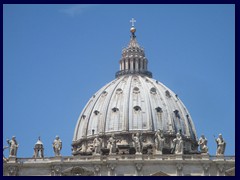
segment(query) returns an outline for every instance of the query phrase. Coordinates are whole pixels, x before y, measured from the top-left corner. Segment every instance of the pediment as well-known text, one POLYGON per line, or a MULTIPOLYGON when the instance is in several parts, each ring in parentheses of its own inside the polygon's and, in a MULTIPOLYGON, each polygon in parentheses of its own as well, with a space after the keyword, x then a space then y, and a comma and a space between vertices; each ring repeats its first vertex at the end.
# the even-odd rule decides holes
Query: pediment
POLYGON ((84 167, 76 166, 68 168, 62 172, 62 175, 65 176, 93 176, 94 174, 94 172, 84 167))
POLYGON ((156 172, 150 175, 151 176, 171 176, 161 171, 157 171, 159 172, 156 172))
POLYGON ((235 176, 235 167, 233 167, 225 171, 225 175, 228 176, 235 176))

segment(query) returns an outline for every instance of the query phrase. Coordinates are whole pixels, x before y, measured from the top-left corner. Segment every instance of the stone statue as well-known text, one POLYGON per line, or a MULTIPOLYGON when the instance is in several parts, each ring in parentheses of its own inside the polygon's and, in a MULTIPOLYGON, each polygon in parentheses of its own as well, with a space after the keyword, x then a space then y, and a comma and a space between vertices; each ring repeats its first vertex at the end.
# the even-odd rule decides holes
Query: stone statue
POLYGON ((155 140, 156 154, 162 154, 162 150, 164 145, 165 138, 163 136, 163 132, 159 129, 155 134, 155 140))
POLYGON ((174 147, 174 154, 183 154, 183 141, 180 133, 177 133, 176 136, 177 137, 173 139, 174 147))
POLYGON ((226 143, 223 138, 222 135, 223 134, 219 134, 218 138, 216 139, 215 140, 217 144, 217 149, 216 153, 217 157, 219 155, 224 155, 226 144, 226 143))
POLYGON ((77 151, 82 152, 86 152, 87 148, 85 144, 86 143, 83 143, 80 148, 77 149, 77 151))
POLYGON ((102 139, 97 136, 93 141, 94 153, 96 154, 100 154, 101 149, 102 145, 102 139))
POLYGON ((138 133, 136 133, 135 137, 133 133, 132 135, 133 145, 134 148, 135 146, 136 154, 140 154, 141 152, 141 147, 140 134, 138 133))
POLYGON ((77 152, 81 155, 85 155, 83 156, 88 155, 92 155, 93 149, 93 145, 89 143, 88 145, 86 142, 83 142, 80 147, 79 147, 74 151, 77 152))
POLYGON ((34 157, 36 158, 40 158, 38 157, 43 158, 44 158, 44 149, 42 141, 40 139, 40 135, 38 139, 39 140, 35 143, 34 150, 34 157))
POLYGON ((7 143, 8 143, 10 149, 9 156, 9 157, 16 156, 17 156, 17 152, 19 144, 17 143, 16 138, 14 135, 11 140, 7 139, 7 143))
POLYGON ((200 140, 199 138, 198 144, 200 147, 201 154, 202 153, 208 153, 207 140, 204 135, 201 135, 200 140))
POLYGON ((88 155, 92 155, 93 149, 93 145, 92 144, 88 144, 87 147, 86 152, 88 155))
POLYGON ((116 152, 116 140, 114 136, 114 134, 112 134, 108 141, 106 142, 108 142, 107 147, 109 150, 109 154, 112 154, 116 152))
POLYGON ((61 156, 60 152, 62 148, 62 142, 60 138, 58 137, 60 136, 56 136, 54 142, 53 140, 53 144, 52 144, 55 155, 56 156, 61 156))

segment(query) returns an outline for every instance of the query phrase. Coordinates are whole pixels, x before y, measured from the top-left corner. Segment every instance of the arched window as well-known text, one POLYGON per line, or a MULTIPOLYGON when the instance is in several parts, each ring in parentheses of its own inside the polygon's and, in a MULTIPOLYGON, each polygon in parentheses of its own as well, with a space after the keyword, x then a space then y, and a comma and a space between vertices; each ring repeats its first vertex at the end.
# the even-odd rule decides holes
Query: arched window
POLYGON ((175 116, 175 117, 180 118, 179 111, 177 110, 172 111, 174 112, 175 116))
POLYGON ((141 111, 141 107, 139 106, 134 106, 133 108, 136 112, 141 111))
POLYGON ((158 107, 154 109, 159 113, 163 112, 162 111, 162 108, 158 107))
POLYGON ((137 94, 141 92, 140 91, 138 87, 134 87, 133 89, 133 93, 137 94))
POLYGON ((171 96, 170 92, 167 90, 166 89, 165 94, 166 96, 170 98, 171 96))
POLYGON ((105 91, 103 91, 101 97, 102 95, 102 97, 107 95, 107 92, 105 91))
POLYGON ((157 93, 156 88, 152 87, 150 90, 150 93, 155 95, 157 93))
POLYGON ((111 111, 115 112, 119 111, 119 109, 115 107, 111 109, 113 110, 111 111))
POLYGON ((96 115, 98 115, 100 112, 97 110, 95 110, 94 113, 96 115))
POLYGON ((119 88, 116 90, 116 94, 121 94, 123 92, 121 88, 119 88))

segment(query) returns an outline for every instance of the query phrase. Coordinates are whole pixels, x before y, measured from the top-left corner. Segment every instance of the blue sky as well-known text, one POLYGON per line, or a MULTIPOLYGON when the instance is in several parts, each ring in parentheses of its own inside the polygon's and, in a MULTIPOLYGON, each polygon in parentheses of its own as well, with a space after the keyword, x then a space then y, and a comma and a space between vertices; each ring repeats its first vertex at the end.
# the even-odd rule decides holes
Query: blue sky
MULTIPOLYGON (((235 16, 234 5, 86 5, 66 5, 21 5, 3 5, 3 145, 7 146, 6 139, 15 135, 20 145, 19 146, 18 157, 32 157, 35 142, 40 135, 45 147, 45 156, 53 156, 52 143, 56 135, 59 135, 63 142, 62 155, 71 155, 71 144, 77 119, 88 100, 97 90, 115 78, 115 72, 119 70, 119 63, 122 48, 128 44, 130 37, 129 29, 131 25, 129 21, 133 16, 136 20, 135 26, 137 30, 136 34, 139 44, 145 48, 145 54, 149 61, 148 69, 153 73, 153 78, 163 83, 177 94, 188 109, 194 122, 199 138, 202 133, 207 137, 210 154, 215 155, 216 145, 213 136, 221 132, 227 143, 226 155, 235 155, 235 16)), ((5 151, 4 155, 8 156, 8 151, 5 151)))

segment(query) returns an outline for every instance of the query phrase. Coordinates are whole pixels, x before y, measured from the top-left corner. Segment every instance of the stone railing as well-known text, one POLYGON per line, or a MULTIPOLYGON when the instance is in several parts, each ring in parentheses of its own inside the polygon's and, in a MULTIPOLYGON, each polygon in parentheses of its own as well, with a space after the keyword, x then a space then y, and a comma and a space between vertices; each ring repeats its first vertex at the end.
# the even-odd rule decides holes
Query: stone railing
POLYGON ((115 77, 117 77, 128 74, 140 74, 141 76, 141 74, 146 76, 152 78, 152 73, 149 71, 140 70, 136 71, 132 70, 133 71, 129 70, 122 70, 117 72, 116 71, 115 77))
POLYGON ((235 161, 235 156, 212 156, 197 154, 189 155, 183 154, 185 155, 177 155, 173 154, 161 155, 156 155, 136 154, 134 155, 103 155, 93 156, 95 155, 87 156, 67 156, 38 158, 16 158, 16 162, 21 164, 30 163, 50 163, 56 161, 66 162, 83 161, 89 161, 87 160, 96 161, 119 160, 121 161, 128 160, 142 160, 146 161, 151 160, 161 160, 165 161, 174 160, 185 160, 189 161, 200 160, 208 160, 215 161, 219 160, 230 161, 235 161))

